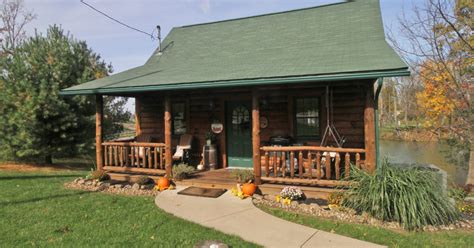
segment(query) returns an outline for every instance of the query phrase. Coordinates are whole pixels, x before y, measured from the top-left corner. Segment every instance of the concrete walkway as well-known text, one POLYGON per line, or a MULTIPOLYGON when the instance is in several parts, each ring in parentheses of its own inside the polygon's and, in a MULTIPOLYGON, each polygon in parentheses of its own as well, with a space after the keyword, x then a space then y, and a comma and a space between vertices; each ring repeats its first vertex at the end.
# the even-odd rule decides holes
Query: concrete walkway
POLYGON ((165 211, 179 217, 199 224, 208 227, 214 228, 225 233, 237 235, 246 240, 252 242, 268 247, 282 247, 286 248, 297 247, 348 247, 353 248, 364 247, 382 247, 382 246, 311 228, 284 220, 268 214, 255 207, 249 199, 242 200, 234 196, 228 191, 223 195, 218 198, 209 198, 179 195, 176 193, 186 187, 178 187, 178 190, 166 191, 159 194, 155 200, 156 205, 165 211))

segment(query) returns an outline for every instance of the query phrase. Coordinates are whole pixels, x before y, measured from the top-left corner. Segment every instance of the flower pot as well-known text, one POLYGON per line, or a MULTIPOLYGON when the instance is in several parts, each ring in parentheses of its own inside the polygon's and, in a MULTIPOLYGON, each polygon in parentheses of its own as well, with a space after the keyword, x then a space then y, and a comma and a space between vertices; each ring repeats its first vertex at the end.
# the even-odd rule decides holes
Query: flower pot
POLYGON ((242 187, 242 191, 245 196, 252 196, 255 192, 257 188, 257 186, 253 183, 244 183, 242 187))
POLYGON ((160 191, 163 190, 168 189, 170 185, 170 183, 169 179, 165 178, 166 177, 162 177, 158 179, 157 185, 160 191))

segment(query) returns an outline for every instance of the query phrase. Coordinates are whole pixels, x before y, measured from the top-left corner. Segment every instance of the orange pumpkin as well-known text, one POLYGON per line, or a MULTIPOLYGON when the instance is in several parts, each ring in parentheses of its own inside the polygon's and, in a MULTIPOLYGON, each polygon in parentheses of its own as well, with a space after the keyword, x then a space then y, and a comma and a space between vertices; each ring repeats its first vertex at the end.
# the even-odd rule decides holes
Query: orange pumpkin
POLYGON ((162 177, 158 179, 157 185, 160 191, 163 190, 168 189, 170 185, 170 183, 169 179, 165 178, 166 177, 162 177))
POLYGON ((253 183, 244 183, 242 187, 242 191, 245 196, 252 196, 255 192, 257 188, 257 186, 253 183))

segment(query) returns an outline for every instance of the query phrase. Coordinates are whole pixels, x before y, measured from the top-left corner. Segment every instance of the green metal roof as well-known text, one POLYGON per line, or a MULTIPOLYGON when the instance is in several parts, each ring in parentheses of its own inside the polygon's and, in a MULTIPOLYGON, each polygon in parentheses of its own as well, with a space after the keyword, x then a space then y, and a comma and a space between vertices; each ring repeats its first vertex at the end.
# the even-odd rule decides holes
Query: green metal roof
POLYGON ((162 53, 156 51, 144 65, 103 78, 65 89, 60 93, 64 95, 80 94, 123 93, 175 89, 235 86, 336 80, 358 78, 371 78, 409 75, 408 67, 385 41, 378 0, 357 0, 347 2, 277 13, 173 28, 162 44, 162 53))

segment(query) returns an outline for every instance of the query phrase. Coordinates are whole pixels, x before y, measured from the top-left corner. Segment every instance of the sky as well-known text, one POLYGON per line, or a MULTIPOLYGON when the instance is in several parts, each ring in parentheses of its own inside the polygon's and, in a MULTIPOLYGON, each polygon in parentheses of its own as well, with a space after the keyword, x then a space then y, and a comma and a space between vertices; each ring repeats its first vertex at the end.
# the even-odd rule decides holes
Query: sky
MULTIPOLYGON (((162 38, 166 36, 172 27, 248 16, 308 7, 332 3, 341 2, 340 0, 133 0, 83 0, 89 4, 117 19, 129 25, 150 33, 156 34, 156 25, 160 25, 162 29, 162 38)), ((32 34, 36 31, 44 33, 50 24, 58 24, 65 30, 69 31, 76 39, 83 40, 108 63, 112 64, 115 73, 144 64, 149 57, 156 48, 158 43, 146 35, 129 29, 110 20, 89 8, 78 0, 25 0, 25 7, 36 14, 36 19, 27 26, 27 33, 32 34)), ((405 10, 409 17, 411 5, 422 0, 380 0, 383 20, 386 30, 391 29, 396 32, 398 28, 397 19, 405 10)), ((132 108, 132 102, 127 107, 132 108)))

